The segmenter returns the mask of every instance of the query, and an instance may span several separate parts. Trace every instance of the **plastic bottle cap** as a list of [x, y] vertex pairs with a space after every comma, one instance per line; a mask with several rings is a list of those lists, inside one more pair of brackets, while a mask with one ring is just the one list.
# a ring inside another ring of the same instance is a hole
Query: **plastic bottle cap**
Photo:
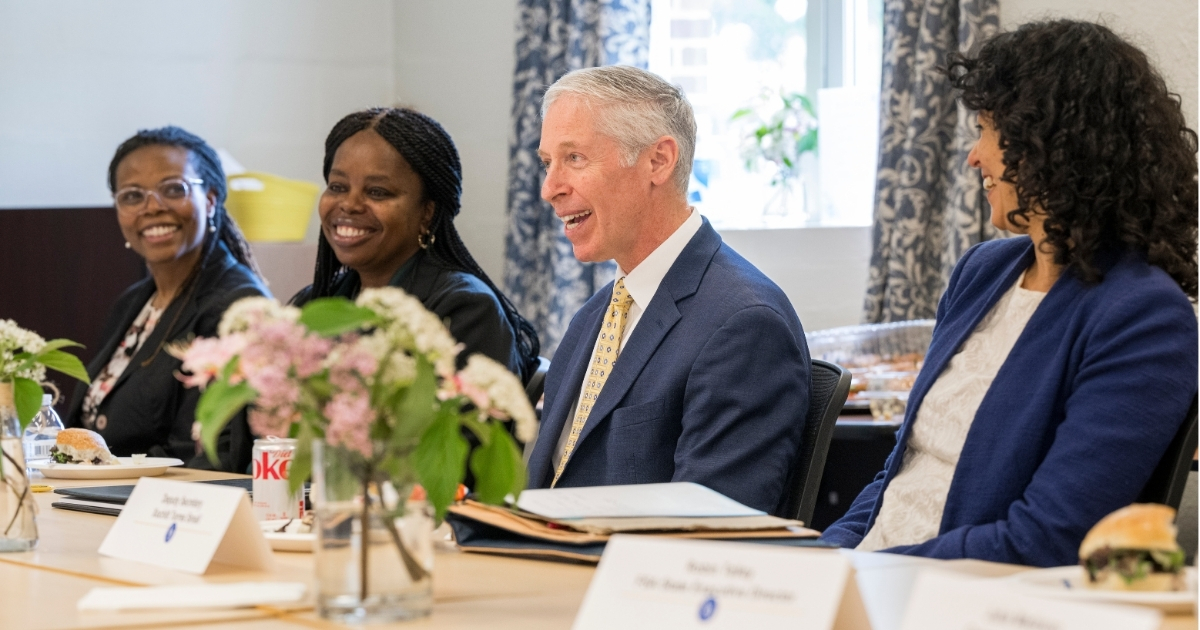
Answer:
[[42, 406], [51, 406], [53, 401], [53, 394], [44, 394], [42, 401]]

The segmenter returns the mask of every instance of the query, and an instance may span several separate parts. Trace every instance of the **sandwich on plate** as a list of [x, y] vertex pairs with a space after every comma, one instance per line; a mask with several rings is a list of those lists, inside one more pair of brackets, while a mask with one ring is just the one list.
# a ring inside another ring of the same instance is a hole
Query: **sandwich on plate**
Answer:
[[1176, 541], [1175, 510], [1165, 505], [1149, 504], [1134, 504], [1111, 513], [1099, 521], [1084, 538], [1079, 551], [1080, 562], [1088, 573], [1090, 586], [1097, 589], [1132, 591], [1175, 591], [1184, 589], [1184, 566], [1185, 554]]
[[121, 463], [117, 457], [113, 456], [109, 450], [103, 437], [94, 431], [79, 428], [63, 429], [57, 435], [56, 443], [50, 450], [51, 460], [57, 463], [66, 464], [117, 465]]

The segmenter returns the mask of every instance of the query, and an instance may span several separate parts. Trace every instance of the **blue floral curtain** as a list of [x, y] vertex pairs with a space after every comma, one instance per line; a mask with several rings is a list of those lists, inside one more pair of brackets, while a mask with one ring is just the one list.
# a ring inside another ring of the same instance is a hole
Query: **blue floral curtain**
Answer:
[[884, 53], [881, 96], [881, 125], [872, 257], [864, 306], [865, 322], [882, 322], [932, 318], [955, 263], [970, 246], [998, 235], [987, 219], [990, 213], [979, 174], [965, 163], [977, 136], [974, 118], [957, 100], [949, 82], [936, 68], [945, 64], [949, 52], [968, 52], [999, 29], [999, 0], [886, 0], [884, 20]]
[[602, 65], [623, 64], [646, 68], [649, 42], [650, 0], [519, 0], [508, 187], [508, 225], [504, 279], [506, 292], [523, 315], [533, 323], [539, 333], [543, 355], [551, 357], [574, 314], [593, 293], [614, 277], [614, 263], [590, 264], [578, 262], [550, 205], [539, 198], [543, 172], [536, 152], [540, 139], [542, 95], [551, 84], [571, 70]]

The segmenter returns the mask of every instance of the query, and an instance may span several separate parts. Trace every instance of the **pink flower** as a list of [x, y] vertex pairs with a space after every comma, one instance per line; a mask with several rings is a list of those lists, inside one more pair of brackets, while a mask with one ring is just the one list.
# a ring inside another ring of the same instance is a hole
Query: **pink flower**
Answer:
[[243, 335], [233, 335], [225, 338], [196, 338], [182, 353], [175, 355], [182, 360], [180, 379], [187, 387], [203, 387], [220, 375], [227, 363], [245, 348], [247, 341]]
[[270, 410], [253, 407], [249, 409], [248, 418], [249, 426], [254, 434], [261, 437], [273, 436], [278, 437], [286, 437], [291, 424], [298, 420], [299, 416], [291, 406], [281, 407]]
[[345, 393], [339, 393], [334, 396], [324, 408], [324, 413], [330, 424], [326, 430], [326, 438], [331, 443], [360, 453], [365, 457], [372, 457], [373, 447], [369, 435], [370, 426], [375, 417], [368, 400], [365, 396], [356, 396]]

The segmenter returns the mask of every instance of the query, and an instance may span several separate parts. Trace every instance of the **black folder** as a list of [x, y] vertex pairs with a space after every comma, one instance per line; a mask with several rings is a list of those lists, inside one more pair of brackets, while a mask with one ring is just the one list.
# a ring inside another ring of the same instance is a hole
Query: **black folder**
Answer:
[[[117, 486], [105, 486], [62, 488], [55, 489], [54, 493], [72, 499], [123, 505], [127, 501], [135, 486], [131, 485], [121, 485]], [[249, 494], [252, 490], [252, 478], [238, 478], [232, 479], [212, 480], [197, 482], [236, 487], [245, 489]]]

